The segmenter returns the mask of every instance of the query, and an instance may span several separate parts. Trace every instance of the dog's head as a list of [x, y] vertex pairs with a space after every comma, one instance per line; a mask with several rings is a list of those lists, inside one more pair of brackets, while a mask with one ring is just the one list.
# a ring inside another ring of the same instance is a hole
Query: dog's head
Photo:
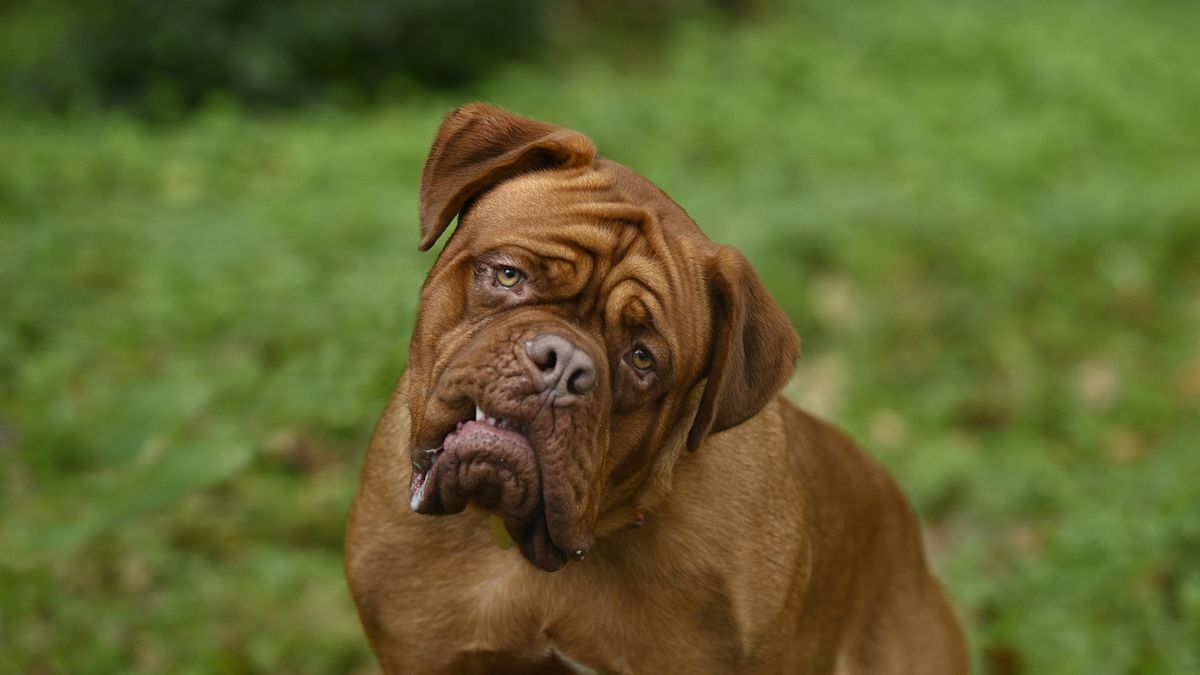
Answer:
[[410, 353], [411, 507], [421, 514], [457, 513], [471, 501], [496, 510], [530, 562], [551, 572], [588, 551], [595, 537], [619, 526], [668, 488], [672, 469], [683, 447], [696, 451], [707, 436], [740, 424], [757, 413], [789, 378], [798, 350], [798, 338], [742, 254], [709, 241], [680, 207], [646, 179], [597, 155], [593, 143], [581, 134], [479, 103], [454, 110], [441, 125], [424, 170], [420, 191], [421, 249], [429, 250], [457, 215], [460, 222], [426, 279]]

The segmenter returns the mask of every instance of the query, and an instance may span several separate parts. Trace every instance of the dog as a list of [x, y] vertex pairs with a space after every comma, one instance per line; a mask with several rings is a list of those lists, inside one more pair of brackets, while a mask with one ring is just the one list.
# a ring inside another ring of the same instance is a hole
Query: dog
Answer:
[[420, 183], [420, 249], [431, 249], [457, 216], [459, 222], [425, 280], [406, 368], [371, 439], [347, 529], [345, 571], [370, 647], [387, 673], [872, 673], [959, 674], [969, 667], [961, 630], [923, 555], [919, 526], [905, 498], [887, 474], [841, 433], [778, 395], [792, 374], [800, 342], [788, 319], [741, 252], [709, 241], [682, 208], [640, 174], [598, 155], [592, 141], [582, 134], [477, 102], [451, 111], [436, 134]]

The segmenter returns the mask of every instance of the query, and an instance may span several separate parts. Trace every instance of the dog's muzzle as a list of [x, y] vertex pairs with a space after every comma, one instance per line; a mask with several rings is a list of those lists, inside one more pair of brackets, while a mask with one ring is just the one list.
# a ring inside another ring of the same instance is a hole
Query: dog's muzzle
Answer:
[[[569, 408], [584, 403], [597, 386], [597, 368], [587, 350], [558, 334], [545, 331], [519, 344], [511, 375], [470, 387], [463, 395], [474, 402], [474, 415], [457, 423], [436, 448], [412, 450], [411, 509], [420, 514], [439, 515], [459, 513], [471, 502], [499, 512], [509, 533], [529, 561], [543, 570], [557, 571], [571, 559], [582, 559], [586, 549], [577, 541], [565, 541], [561, 519], [547, 518], [547, 506], [563, 514], [562, 504], [554, 503], [563, 490], [546, 490], [546, 481], [563, 481], [563, 475], [544, 475], [544, 459], [538, 450], [562, 446], [558, 417], [570, 416]], [[475, 374], [494, 371], [496, 358], [486, 367], [466, 367]]]

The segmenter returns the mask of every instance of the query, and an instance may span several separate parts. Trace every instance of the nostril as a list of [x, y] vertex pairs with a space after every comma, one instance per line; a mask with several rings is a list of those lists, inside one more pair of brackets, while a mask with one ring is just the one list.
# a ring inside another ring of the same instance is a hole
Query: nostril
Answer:
[[534, 365], [540, 370], [547, 373], [552, 373], [558, 365], [559, 352], [561, 347], [553, 335], [541, 335], [525, 343], [527, 354]]
[[586, 351], [562, 336], [552, 333], [547, 333], [536, 336], [524, 344], [530, 362], [537, 371], [535, 382], [540, 391], [555, 390], [558, 395], [566, 394], [583, 395], [593, 390], [597, 383], [597, 372], [593, 361]]
[[590, 392], [596, 386], [596, 370], [593, 360], [581, 349], [576, 349], [570, 356], [565, 366], [566, 372], [566, 388], [569, 393], [580, 395]]
[[575, 370], [570, 376], [567, 383], [569, 392], [578, 395], [586, 394], [594, 388], [595, 384], [595, 374], [594, 369], [585, 367]]

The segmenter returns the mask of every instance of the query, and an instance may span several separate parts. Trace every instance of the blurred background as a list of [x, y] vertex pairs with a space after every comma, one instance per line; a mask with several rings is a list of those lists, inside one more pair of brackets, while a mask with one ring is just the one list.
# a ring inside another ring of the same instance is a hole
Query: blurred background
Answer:
[[7, 0], [0, 10], [0, 673], [374, 673], [341, 573], [341, 535], [366, 440], [404, 363], [419, 285], [434, 256], [417, 254], [416, 184], [440, 118], [454, 105], [479, 98], [589, 133], [604, 154], [639, 170], [673, 195], [714, 239], [745, 250], [804, 337], [804, 354], [788, 395], [845, 427], [897, 475], [925, 520], [931, 557], [968, 629], [977, 673], [1200, 673], [1200, 39], [1200, 3], [1163, 1], [1035, 1], [602, 0], [273, 0]]

